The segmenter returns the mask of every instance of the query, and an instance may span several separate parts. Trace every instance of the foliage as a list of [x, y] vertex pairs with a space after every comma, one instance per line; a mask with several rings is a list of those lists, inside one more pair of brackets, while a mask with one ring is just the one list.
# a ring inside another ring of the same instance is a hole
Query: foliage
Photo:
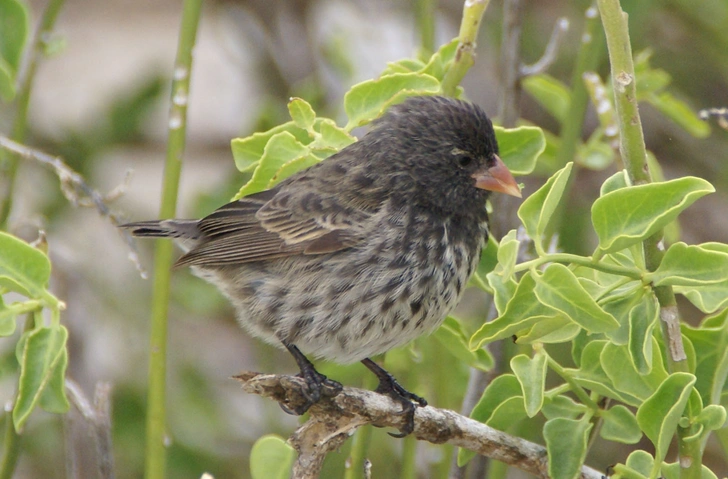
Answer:
[[[694, 435], [680, 440], [704, 448], [710, 434], [723, 428], [726, 420], [728, 356], [728, 245], [717, 242], [689, 245], [681, 241], [675, 220], [694, 202], [716, 190], [710, 183], [693, 175], [666, 181], [653, 154], [648, 157], [654, 183], [632, 185], [620, 161], [612, 84], [590, 70], [580, 77], [598, 116], [599, 125], [583, 142], [579, 139], [572, 162], [564, 163], [558, 154], [564, 137], [530, 125], [496, 130], [502, 158], [514, 175], [545, 175], [545, 184], [525, 198], [518, 211], [522, 231], [512, 230], [499, 241], [491, 237], [470, 286], [491, 294], [498, 317], [487, 323], [451, 316], [435, 334], [387, 355], [387, 367], [395, 373], [410, 372], [406, 382], [441, 407], [459, 408], [469, 368], [489, 372], [495, 363], [488, 344], [513, 337], [520, 350], [506, 361], [511, 371], [494, 378], [470, 414], [475, 419], [503, 431], [540, 431], [534, 439], [547, 445], [550, 477], [575, 478], [597, 436], [606, 441], [635, 446], [644, 436], [653, 444], [654, 454], [638, 448], [613, 468], [617, 478], [680, 477], [680, 466], [668, 457], [668, 446], [679, 429], [696, 431]], [[457, 38], [426, 58], [408, 58], [388, 64], [379, 77], [354, 85], [343, 98], [344, 123], [320, 115], [308, 101], [294, 96], [287, 105], [291, 121], [231, 142], [236, 167], [249, 177], [234, 198], [258, 192], [324, 159], [355, 141], [354, 130], [375, 121], [391, 106], [409, 96], [443, 94], [443, 81], [456, 59]], [[17, 335], [18, 391], [12, 414], [14, 431], [21, 431], [36, 408], [59, 414], [69, 410], [63, 383], [68, 363], [68, 330], [60, 323], [63, 304], [48, 290], [51, 268], [45, 252], [7, 233], [0, 233], [0, 336]], [[652, 52], [648, 48], [635, 56], [637, 98], [695, 138], [705, 138], [710, 130], [671, 88], [670, 73], [651, 65]], [[588, 256], [556, 251], [550, 246], [569, 203], [575, 176], [582, 170], [611, 170], [589, 208], [590, 232], [597, 240]], [[0, 100], [10, 103], [16, 96], [19, 67], [28, 45], [28, 8], [20, 0], [0, 0]], [[662, 311], [653, 288], [670, 286], [705, 315], [698, 326], [681, 325], [688, 371], [671, 371], [667, 348], [659, 327]], [[577, 89], [546, 73], [524, 78], [523, 88], [562, 127], [569, 120]], [[287, 477], [295, 453], [281, 438], [269, 434], [257, 440], [249, 459], [252, 477]], [[664, 228], [667, 232], [662, 261], [654, 271], [647, 268], [642, 243]], [[321, 371], [352, 383], [362, 374], [356, 368], [326, 364]], [[372, 456], [398, 460], [385, 440], [371, 442]], [[140, 117], [124, 113], [112, 127], [117, 132], [134, 129]], [[461, 449], [457, 463], [466, 465], [475, 454]], [[18, 319], [27, 314], [25, 331], [16, 334]], [[705, 466], [702, 477], [716, 477]], [[455, 95], [465, 96], [459, 86]]]
[[[68, 333], [65, 327], [60, 324], [60, 312], [64, 305], [47, 290], [51, 270], [48, 258], [44, 253], [10, 234], [0, 232], [0, 316], [0, 336], [10, 336], [15, 332], [18, 316], [28, 314], [27, 324], [34, 325], [22, 333], [17, 344], [16, 354], [20, 369], [18, 393], [13, 410], [13, 421], [16, 430], [21, 430], [33, 410], [38, 406], [49, 412], [64, 413], [68, 410], [69, 405], [65, 395], [64, 381], [68, 360], [66, 345]], [[44, 308], [50, 311], [50, 324], [46, 325], [43, 315]], [[22, 295], [25, 299], [16, 301], [11, 293]], [[3, 297], [11, 298], [12, 302], [5, 304]]]

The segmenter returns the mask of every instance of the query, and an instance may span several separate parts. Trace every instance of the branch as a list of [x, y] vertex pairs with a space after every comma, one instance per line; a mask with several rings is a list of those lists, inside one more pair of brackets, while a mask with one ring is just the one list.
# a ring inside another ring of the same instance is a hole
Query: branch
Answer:
[[[106, 203], [114, 200], [123, 194], [127, 180], [107, 195], [103, 195], [87, 184], [84, 178], [65, 163], [62, 158], [50, 155], [41, 151], [16, 142], [4, 136], [0, 136], [0, 148], [10, 152], [25, 160], [34, 161], [52, 169], [59, 178], [61, 191], [68, 201], [75, 206], [92, 207], [96, 209], [100, 216], [108, 218], [113, 225], [117, 226], [122, 222], [120, 217], [109, 208]], [[116, 228], [124, 239], [129, 249], [129, 258], [136, 267], [142, 277], [146, 279], [146, 273], [141, 265], [134, 241], [130, 233], [125, 230]]]
[[[288, 440], [298, 453], [292, 475], [293, 479], [312, 479], [318, 477], [326, 454], [339, 448], [360, 426], [369, 425], [399, 429], [404, 425], [406, 418], [401, 413], [401, 406], [387, 396], [361, 389], [346, 387], [335, 397], [324, 397], [310, 408], [308, 421], [293, 433]], [[447, 443], [470, 450], [513, 466], [541, 478], [548, 478], [546, 449], [541, 446], [492, 428], [484, 424], [451, 411], [428, 406], [416, 408], [413, 434], [416, 439], [438, 444]], [[307, 401], [303, 392], [306, 387], [305, 380], [296, 376], [262, 374], [253, 372], [244, 372], [234, 378], [240, 381], [245, 392], [274, 399], [290, 410]], [[585, 479], [600, 479], [602, 474], [591, 468], [583, 467], [581, 477]]]
[[469, 69], [474, 64], [476, 41], [481, 22], [490, 0], [465, 0], [463, 10], [463, 14], [459, 34], [459, 42], [454, 61], [444, 76], [441, 87], [443, 94], [447, 96], [454, 96], [458, 86]]
[[[81, 387], [70, 379], [66, 379], [66, 390], [71, 403], [74, 407], [64, 418], [66, 422], [67, 446], [67, 469], [69, 477], [77, 477], [85, 456], [85, 460], [92, 460], [95, 467], [94, 476], [103, 479], [114, 479], [114, 466], [111, 434], [110, 401], [111, 385], [107, 383], [97, 383], [95, 390], [94, 400], [93, 404], [87, 399]], [[89, 439], [95, 447], [95, 455], [87, 449]]]
[[554, 26], [552, 33], [541, 58], [531, 65], [521, 65], [519, 71], [520, 76], [524, 77], [543, 73], [552, 65], [556, 58], [557, 53], [566, 33], [569, 28], [569, 22], [567, 18], [560, 18]]

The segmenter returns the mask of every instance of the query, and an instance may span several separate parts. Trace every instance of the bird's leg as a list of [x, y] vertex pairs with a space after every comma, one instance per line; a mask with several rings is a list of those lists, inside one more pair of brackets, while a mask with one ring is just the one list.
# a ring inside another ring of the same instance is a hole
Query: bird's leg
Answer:
[[401, 438], [410, 434], [414, 429], [414, 417], [415, 407], [413, 402], [422, 407], [427, 406], [427, 401], [423, 398], [416, 395], [408, 391], [401, 386], [392, 375], [376, 363], [370, 359], [366, 358], [360, 362], [377, 376], [379, 380], [379, 384], [375, 391], [390, 397], [401, 404], [403, 408], [402, 414], [407, 415], [407, 421], [404, 427], [400, 429], [400, 434], [395, 434], [389, 433], [391, 436]]
[[328, 396], [334, 396], [342, 390], [343, 386], [338, 382], [330, 379], [316, 370], [311, 362], [306, 357], [296, 346], [285, 341], [282, 341], [287, 350], [292, 354], [300, 369], [298, 376], [302, 377], [306, 383], [308, 391], [304, 391], [306, 402], [292, 409], [290, 409], [282, 404], [280, 405], [287, 413], [291, 414], [302, 415], [314, 404], [319, 401], [323, 392]]

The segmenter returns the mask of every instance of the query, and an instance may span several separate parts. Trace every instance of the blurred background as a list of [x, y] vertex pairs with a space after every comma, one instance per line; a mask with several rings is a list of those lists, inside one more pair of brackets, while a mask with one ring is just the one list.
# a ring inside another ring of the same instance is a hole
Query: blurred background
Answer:
[[[188, 143], [179, 198], [178, 217], [198, 217], [225, 203], [247, 179], [233, 165], [229, 140], [287, 121], [286, 102], [291, 95], [306, 98], [320, 114], [343, 120], [342, 97], [352, 84], [377, 76], [390, 61], [413, 56], [421, 45], [411, 0], [234, 0], [205, 2], [196, 50], [189, 107]], [[125, 194], [113, 203], [114, 210], [130, 220], [157, 218], [165, 152], [169, 89], [179, 27], [182, 2], [166, 0], [66, 0], [53, 36], [60, 51], [40, 62], [31, 99], [28, 144], [61, 157], [103, 193], [123, 183], [127, 172], [132, 172]], [[99, 380], [112, 383], [115, 468], [118, 478], [137, 478], [143, 475], [145, 398], [151, 282], [140, 277], [117, 230], [92, 209], [73, 209], [60, 193], [57, 176], [36, 164], [21, 163], [10, 231], [32, 241], [41, 227], [47, 233], [54, 273], [51, 291], [69, 305], [62, 319], [69, 329], [70, 375], [90, 397]], [[299, 421], [271, 402], [243, 394], [231, 376], [245, 369], [288, 374], [298, 370], [289, 355], [249, 338], [236, 324], [232, 309], [213, 288], [184, 270], [174, 271], [169, 333], [168, 400], [169, 478], [197, 478], [206, 471], [218, 478], [248, 478], [248, 455], [255, 440], [268, 432], [287, 437]], [[724, 0], [625, 0], [634, 50], [653, 49], [652, 66], [666, 70], [674, 79], [668, 90], [694, 109], [728, 106], [728, 3]], [[713, 123], [708, 138], [695, 138], [647, 105], [641, 108], [647, 146], [656, 155], [668, 179], [691, 174], [711, 181], [719, 192], [700, 200], [681, 216], [682, 239], [688, 243], [728, 240], [728, 134]], [[403, 383], [424, 394], [433, 405], [459, 410], [469, 371], [427, 338], [409, 350], [388, 355], [387, 364]], [[591, 1], [524, 1], [523, 58], [529, 64], [540, 58], [557, 18], [566, 17], [572, 25], [548, 73], [569, 84], [587, 7]], [[25, 430], [17, 478], [66, 478], [64, 459], [69, 450], [61, 417], [36, 411]], [[502, 1], [494, 0], [486, 13], [477, 48], [477, 61], [463, 82], [467, 97], [495, 116], [498, 104]], [[603, 180], [615, 172], [612, 167], [598, 172], [581, 168], [575, 180], [566, 247], [583, 254], [594, 247], [587, 214]], [[402, 442], [375, 429], [372, 443], [373, 477], [397, 477]], [[460, 0], [440, 0], [435, 20], [436, 47], [457, 36], [462, 9]], [[446, 477], [451, 462], [448, 448], [417, 444], [419, 477]], [[13, 345], [17, 337], [1, 341], [0, 399], [10, 400], [16, 385]], [[520, 104], [523, 118], [557, 134], [558, 123], [525, 93]], [[319, 370], [349, 385], [362, 385], [364, 367], [324, 365]], [[588, 463], [597, 469], [625, 459], [625, 451], [598, 448]], [[484, 298], [471, 292], [459, 314], [482, 322]], [[331, 455], [324, 477], [339, 477], [351, 442], [340, 453]], [[416, 358], [420, 378], [398, 370], [398, 354]], [[152, 270], [152, 242], [139, 242], [142, 265]], [[429, 376], [449, 376], [447, 388], [433, 391]], [[585, 136], [598, 125], [591, 107], [584, 125]], [[34, 26], [46, 3], [32, 0]], [[0, 130], [7, 132], [10, 114], [0, 108]], [[528, 178], [526, 194], [532, 193], [544, 177]], [[609, 69], [603, 53], [598, 71], [605, 78]], [[719, 476], [728, 473], [725, 464], [710, 464]], [[686, 317], [697, 318], [685, 303]]]

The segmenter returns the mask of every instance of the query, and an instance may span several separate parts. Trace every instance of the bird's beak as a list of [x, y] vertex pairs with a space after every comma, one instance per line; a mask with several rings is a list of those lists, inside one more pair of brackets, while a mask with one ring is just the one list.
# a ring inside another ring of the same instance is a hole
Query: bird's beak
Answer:
[[471, 176], [476, 180], [476, 187], [481, 189], [503, 193], [521, 198], [522, 197], [520, 189], [511, 173], [499, 157], [494, 154], [495, 164], [489, 168], [477, 172]]

